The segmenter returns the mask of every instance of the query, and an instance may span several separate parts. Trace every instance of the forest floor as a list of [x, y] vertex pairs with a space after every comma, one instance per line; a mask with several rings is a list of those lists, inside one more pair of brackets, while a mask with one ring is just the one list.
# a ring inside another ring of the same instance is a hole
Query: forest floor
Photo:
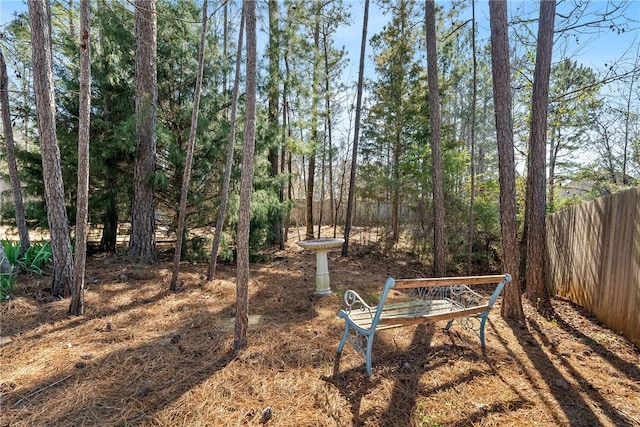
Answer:
[[366, 377], [363, 356], [347, 345], [340, 357], [335, 353], [344, 325], [337, 315], [345, 289], [354, 289], [373, 303], [387, 278], [429, 277], [429, 268], [402, 254], [386, 255], [353, 244], [349, 258], [341, 258], [337, 250], [328, 254], [333, 295], [314, 296], [315, 257], [290, 241], [284, 251], [271, 254], [269, 261], [251, 265], [248, 346], [236, 354], [232, 351], [234, 336], [235, 265], [219, 264], [216, 281], [206, 282], [206, 264], [182, 264], [178, 292], [170, 293], [171, 259], [154, 266], [138, 265], [119, 255], [93, 256], [87, 262], [86, 315], [79, 317], [67, 316], [69, 300], [52, 300], [42, 289], [48, 286], [51, 277], [19, 277], [17, 297], [0, 304], [0, 426], [517, 426], [640, 426], [640, 350], [567, 300], [553, 299], [551, 316], [543, 318], [524, 300], [526, 319], [523, 323], [508, 323], [500, 317], [500, 299], [487, 324], [487, 354], [483, 357], [477, 336], [456, 325], [448, 334], [442, 324], [386, 330], [377, 334], [373, 354], [373, 375]]

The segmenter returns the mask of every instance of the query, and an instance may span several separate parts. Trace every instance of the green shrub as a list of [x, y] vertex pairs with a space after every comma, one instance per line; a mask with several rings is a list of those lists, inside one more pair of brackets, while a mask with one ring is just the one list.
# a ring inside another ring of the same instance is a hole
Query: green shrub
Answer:
[[233, 262], [235, 259], [235, 253], [234, 248], [231, 247], [230, 243], [231, 237], [227, 233], [223, 232], [221, 236], [219, 249], [218, 250], [218, 258], [223, 261], [228, 262]]

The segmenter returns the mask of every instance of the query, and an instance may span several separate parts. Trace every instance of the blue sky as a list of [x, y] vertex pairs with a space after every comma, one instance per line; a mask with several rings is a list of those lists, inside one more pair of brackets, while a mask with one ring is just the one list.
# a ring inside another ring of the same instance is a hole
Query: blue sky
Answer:
[[[640, 0], [631, 0], [625, 14], [629, 20], [626, 33], [619, 35], [608, 29], [603, 31], [580, 35], [577, 43], [572, 43], [567, 55], [574, 56], [585, 65], [596, 68], [600, 68], [616, 59], [631, 47], [640, 42]], [[346, 0], [345, 3], [350, 5], [354, 28], [342, 30], [339, 34], [340, 44], [344, 43], [350, 52], [350, 56], [355, 63], [350, 65], [357, 70], [357, 63], [359, 54], [364, 5], [364, 0]], [[476, 17], [480, 37], [488, 41], [489, 29], [488, 0], [476, 0]], [[383, 15], [375, 4], [375, 0], [371, 0], [367, 37], [380, 31], [390, 17]], [[513, 0], [508, 2], [509, 15], [521, 11], [530, 12], [530, 16], [537, 19], [538, 7], [538, 2], [530, 0]], [[607, 1], [601, 0], [589, 1], [589, 7], [591, 11], [600, 11], [607, 7]], [[559, 0], [557, 12], [567, 13], [562, 9], [568, 7], [570, 2]], [[436, 1], [436, 5], [451, 5], [450, 1]], [[464, 12], [471, 18], [471, 6]], [[367, 46], [368, 53], [372, 50]], [[590, 18], [586, 17], [582, 21]]]
[[25, 2], [16, 0], [0, 0], [0, 23], [3, 24], [11, 20], [15, 11], [22, 11], [26, 10], [26, 6]]
[[[596, 33], [579, 36], [578, 43], [574, 43], [568, 48], [574, 51], [567, 51], [567, 55], [576, 58], [583, 64], [598, 69], [602, 69], [627, 51], [632, 50], [635, 54], [635, 47], [640, 41], [640, 0], [631, 0], [625, 16], [631, 20], [628, 24], [627, 31], [620, 36], [613, 31], [607, 30]], [[349, 51], [350, 63], [347, 70], [346, 80], [356, 80], [361, 36], [362, 17], [364, 8], [364, 0], [345, 0], [345, 4], [351, 6], [351, 13], [353, 21], [352, 27], [342, 29], [338, 35], [338, 45], [344, 44]], [[26, 11], [25, 0], [0, 0], [0, 26], [12, 19], [14, 11]], [[375, 1], [371, 0], [370, 8], [368, 38], [380, 31], [389, 18], [381, 13]], [[481, 38], [488, 38], [489, 25], [487, 0], [476, 0], [476, 17]], [[508, 4], [510, 14], [522, 9], [530, 11], [533, 17], [537, 18], [538, 2], [530, 0], [511, 0]], [[608, 2], [604, 0], [595, 0], [588, 3], [591, 10], [601, 10], [607, 7]], [[569, 2], [560, 0], [558, 4], [558, 11], [563, 12], [562, 8], [567, 6]], [[436, 1], [437, 5], [451, 5], [450, 1]], [[367, 54], [371, 54], [371, 49], [367, 45]], [[470, 17], [470, 6], [466, 10]], [[629, 57], [634, 56], [629, 52]], [[556, 51], [557, 55], [561, 53]]]

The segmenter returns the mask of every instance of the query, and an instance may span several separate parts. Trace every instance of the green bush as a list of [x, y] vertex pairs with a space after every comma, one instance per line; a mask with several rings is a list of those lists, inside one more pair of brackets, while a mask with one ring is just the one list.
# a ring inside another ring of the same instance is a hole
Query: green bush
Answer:
[[218, 258], [223, 261], [227, 262], [231, 262], [235, 261], [235, 253], [234, 248], [231, 247], [230, 243], [231, 237], [227, 233], [223, 232], [221, 236], [219, 249], [218, 250]]

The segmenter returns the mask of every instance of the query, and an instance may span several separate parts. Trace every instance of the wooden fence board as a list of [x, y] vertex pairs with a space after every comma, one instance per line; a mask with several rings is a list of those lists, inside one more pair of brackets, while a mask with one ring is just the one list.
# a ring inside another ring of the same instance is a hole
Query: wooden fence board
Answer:
[[587, 309], [611, 329], [621, 333], [640, 347], [640, 189], [633, 189], [570, 208], [550, 215], [547, 220], [547, 286], [551, 293], [571, 300]]

